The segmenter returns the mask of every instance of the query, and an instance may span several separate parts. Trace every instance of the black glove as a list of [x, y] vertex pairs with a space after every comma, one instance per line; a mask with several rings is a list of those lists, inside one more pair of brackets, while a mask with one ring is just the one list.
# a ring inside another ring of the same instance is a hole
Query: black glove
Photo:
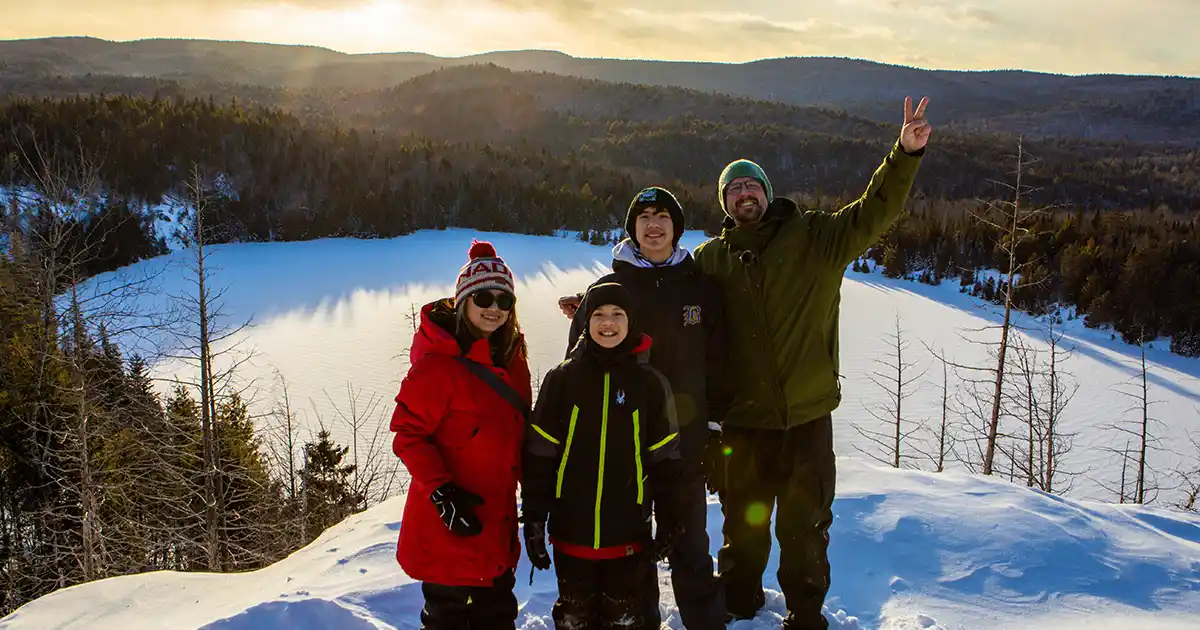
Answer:
[[534, 568], [545, 571], [551, 567], [551, 560], [547, 548], [546, 521], [544, 517], [539, 519], [531, 519], [523, 517], [524, 524], [523, 528], [526, 554]]
[[438, 487], [431, 495], [431, 500], [439, 510], [441, 518], [450, 531], [456, 535], [463, 536], [476, 536], [482, 531], [482, 524], [475, 515], [474, 507], [484, 504], [483, 499], [477, 495], [465, 490], [451, 482]]
[[706, 478], [706, 483], [709, 494], [716, 494], [722, 490], [724, 485], [725, 461], [724, 446], [722, 442], [722, 432], [718, 429], [710, 429], [703, 458], [704, 473]]

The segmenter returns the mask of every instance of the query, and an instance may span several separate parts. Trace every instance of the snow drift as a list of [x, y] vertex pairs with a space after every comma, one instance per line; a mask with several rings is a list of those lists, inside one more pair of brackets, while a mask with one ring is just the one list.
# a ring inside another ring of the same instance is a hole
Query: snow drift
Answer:
[[[833, 583], [826, 609], [832, 627], [844, 629], [900, 629], [1123, 628], [1158, 629], [1195, 628], [1200, 615], [1200, 517], [1136, 506], [1073, 501], [993, 479], [952, 472], [938, 474], [881, 468], [842, 456], [831, 541]], [[2, 630], [189, 628], [212, 630], [418, 629], [421, 588], [404, 574], [393, 559], [405, 496], [397, 496], [333, 527], [308, 546], [265, 570], [233, 575], [154, 573], [108, 579], [57, 591], [27, 605], [0, 622]], [[519, 628], [536, 630], [553, 627], [549, 615], [556, 591], [553, 571], [536, 573], [531, 586], [527, 561], [518, 568]], [[755, 619], [731, 624], [731, 630], [753, 630], [778, 627], [784, 612], [782, 596], [772, 589], [766, 608]], [[669, 567], [659, 567], [665, 628], [681, 629], [669, 585]], [[709, 526], [714, 556], [720, 544], [720, 506], [710, 501]], [[765, 577], [768, 588], [776, 589], [777, 548]]]

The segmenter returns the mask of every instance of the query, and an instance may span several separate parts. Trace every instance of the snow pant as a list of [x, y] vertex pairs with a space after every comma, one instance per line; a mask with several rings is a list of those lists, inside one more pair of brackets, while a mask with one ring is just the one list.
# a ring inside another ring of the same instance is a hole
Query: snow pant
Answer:
[[559, 590], [559, 596], [551, 611], [556, 630], [658, 630], [661, 621], [657, 592], [657, 568], [647, 552], [643, 551], [631, 556], [606, 560], [588, 560], [561, 553], [555, 550], [554, 561]]
[[698, 431], [690, 431], [683, 436], [684, 442], [685, 468], [679, 486], [680, 516], [685, 529], [676, 541], [668, 557], [673, 591], [682, 622], [687, 630], [721, 630], [725, 628], [725, 603], [720, 581], [713, 571], [713, 561], [707, 529], [707, 494], [702, 462], [707, 434], [707, 426], [701, 426]]
[[421, 613], [422, 630], [513, 630], [518, 612], [518, 604], [514, 593], [515, 575], [511, 570], [496, 578], [491, 587], [449, 586], [423, 582], [422, 587], [425, 603]]
[[827, 554], [836, 476], [831, 417], [827, 416], [784, 431], [747, 429], [726, 425], [722, 439], [727, 451], [724, 486], [721, 495], [724, 518], [724, 544], [718, 555], [718, 568], [724, 585], [727, 610], [736, 619], [751, 619], [766, 602], [762, 582], [771, 548], [770, 523], [773, 509], [776, 513], [775, 533], [780, 545], [780, 563], [777, 576], [789, 613], [783, 626], [789, 630], [827, 629], [828, 625], [821, 610], [830, 585], [830, 567]]

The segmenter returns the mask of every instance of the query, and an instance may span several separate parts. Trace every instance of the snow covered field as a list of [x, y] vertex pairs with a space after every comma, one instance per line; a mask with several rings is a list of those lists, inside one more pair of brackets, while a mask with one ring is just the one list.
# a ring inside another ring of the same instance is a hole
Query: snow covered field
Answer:
[[[826, 612], [832, 627], [847, 630], [999, 630], [1049, 628], [1060, 630], [1193, 630], [1200, 615], [1200, 517], [1140, 507], [1078, 502], [1028, 490], [1002, 481], [953, 472], [940, 474], [892, 470], [844, 457], [839, 459], [839, 490], [831, 536], [832, 586]], [[29, 604], [0, 622], [2, 630], [136, 630], [160, 628], [222, 630], [418, 629], [421, 589], [401, 572], [393, 556], [405, 496], [398, 496], [344, 521], [289, 558], [257, 572], [232, 575], [156, 573], [108, 579], [59, 591]], [[528, 562], [521, 559], [516, 590], [521, 609], [517, 625], [524, 630], [544, 630], [553, 626], [549, 614], [557, 590], [553, 571], [538, 572], [530, 586]], [[765, 577], [769, 604], [755, 619], [731, 624], [731, 630], [778, 628], [784, 610], [774, 573], [779, 558], [775, 552]], [[674, 606], [666, 567], [659, 567], [664, 627], [682, 629]], [[720, 506], [710, 502], [709, 527], [713, 554], [720, 545]]]
[[[1080, 432], [1076, 448], [1062, 464], [1064, 470], [1085, 471], [1065, 498], [1032, 491], [997, 478], [970, 477], [955, 465], [945, 474], [879, 468], [855, 449], [869, 446], [851, 425], [870, 426], [870, 409], [883, 414], [887, 395], [869, 380], [898, 316], [909, 346], [905, 360], [929, 371], [905, 406], [909, 421], [941, 421], [941, 370], [924, 346], [945, 350], [949, 360], [972, 364], [986, 361], [986, 348], [964, 342], [961, 336], [999, 321], [996, 310], [958, 292], [956, 281], [936, 287], [848, 272], [843, 294], [841, 344], [845, 399], [834, 420], [839, 476], [831, 548], [834, 578], [827, 611], [834, 628], [871, 630], [1031, 628], [1195, 628], [1200, 614], [1200, 518], [1160, 509], [1112, 505], [1116, 497], [1098, 482], [1114, 482], [1121, 472], [1106, 449], [1117, 437], [1098, 428], [1122, 418], [1131, 401], [1116, 391], [1130, 388], [1137, 373], [1137, 351], [1073, 320], [1064, 327], [1073, 356], [1063, 366], [1081, 386], [1062, 418], [1064, 430]], [[347, 411], [347, 383], [363, 393], [359, 405], [375, 417], [366, 428], [385, 427], [406, 362], [412, 308], [449, 293], [472, 236], [493, 241], [518, 276], [520, 319], [529, 339], [535, 376], [562, 359], [568, 323], [555, 306], [558, 295], [577, 291], [606, 270], [610, 250], [569, 239], [449, 230], [386, 240], [331, 239], [297, 243], [227, 245], [214, 248], [215, 279], [231, 323], [253, 318], [243, 343], [257, 354], [240, 372], [243, 383], [255, 386], [257, 410], [270, 410], [279, 393], [274, 371], [286, 378], [293, 404], [313, 434], [319, 417], [345, 443], [350, 430], [336, 419], [336, 408]], [[420, 590], [394, 563], [395, 541], [405, 495], [398, 495], [346, 520], [288, 559], [255, 573], [232, 575], [154, 573], [105, 580], [52, 593], [0, 622], [0, 630], [71, 628], [351, 629], [419, 627]], [[1165, 483], [1174, 466], [1196, 456], [1186, 449], [1188, 434], [1200, 432], [1200, 361], [1173, 356], [1160, 341], [1148, 353], [1152, 410], [1161, 434], [1150, 459]], [[184, 250], [102, 277], [164, 271], [159, 288], [139, 302], [139, 312], [154, 313], [187, 288]], [[529, 565], [519, 568], [517, 594], [523, 606], [519, 628], [547, 629], [556, 587], [552, 572], [539, 573], [529, 586]], [[732, 625], [733, 630], [778, 627], [784, 609], [777, 592], [757, 619]], [[680, 629], [665, 568], [662, 572], [664, 624]], [[709, 528], [714, 555], [720, 543], [721, 510], [710, 503]], [[182, 368], [163, 362], [155, 370], [164, 377]], [[776, 554], [765, 580], [774, 590]], [[702, 238], [689, 233], [683, 245], [695, 246]]]
[[[292, 407], [313, 434], [319, 418], [340, 442], [350, 443], [350, 429], [337, 415], [350, 413], [348, 385], [359, 394], [358, 411], [375, 417], [358, 436], [362, 447], [374, 429], [386, 423], [399, 382], [407, 368], [412, 312], [431, 299], [450, 294], [472, 237], [492, 240], [518, 277], [519, 315], [530, 344], [534, 377], [562, 359], [569, 324], [555, 305], [559, 295], [579, 291], [608, 268], [609, 247], [587, 245], [573, 239], [451, 230], [428, 231], [390, 240], [329, 239], [290, 243], [225, 245], [213, 248], [214, 285], [223, 291], [227, 325], [254, 319], [242, 347], [257, 354], [239, 373], [243, 384], [254, 386], [255, 408], [265, 413], [276, 404], [281, 392], [275, 370], [287, 380]], [[936, 287], [847, 271], [841, 314], [841, 353], [844, 401], [835, 416], [835, 440], [839, 455], [865, 456], [859, 450], [874, 447], [853, 428], [886, 429], [869, 414], [887, 415], [888, 394], [870, 380], [885, 357], [897, 315], [908, 347], [903, 361], [914, 364], [912, 376], [925, 372], [904, 403], [905, 431], [918, 422], [941, 425], [942, 369], [925, 346], [945, 352], [948, 359], [962, 364], [988, 365], [988, 348], [963, 339], [998, 341], [998, 330], [971, 332], [1000, 323], [999, 309], [959, 292], [956, 279]], [[1107, 448], [1125, 446], [1128, 437], [1103, 427], [1117, 422], [1138, 420], [1130, 394], [1140, 387], [1137, 348], [1110, 339], [1110, 332], [1088, 329], [1077, 320], [1065, 322], [1063, 346], [1073, 354], [1058, 367], [1080, 386], [1061, 418], [1061, 431], [1077, 433], [1075, 448], [1060, 461], [1060, 471], [1078, 473], [1069, 492], [1072, 497], [1115, 502], [1121, 471], [1119, 457]], [[1200, 433], [1200, 361], [1171, 354], [1164, 339], [1147, 351], [1153, 440], [1148, 461], [1167, 501], [1180, 496], [1169, 488], [1175, 467], [1196, 458], [1187, 435]], [[113, 273], [143, 274], [166, 265], [161, 290], [141, 299], [139, 311], [148, 313], [165, 307], [170, 295], [188, 291], [185, 250]], [[1005, 419], [1000, 428], [1021, 436], [1022, 427], [1016, 420]], [[179, 365], [164, 363], [157, 367], [159, 375], [183, 373]], [[693, 247], [704, 239], [701, 234], [687, 233], [682, 244]], [[1039, 328], [1029, 317], [1017, 317], [1019, 326]], [[922, 430], [911, 439], [926, 442], [933, 436]], [[931, 469], [931, 462], [914, 460], [909, 464]], [[1047, 348], [1034, 329], [1035, 347]], [[952, 397], [957, 384], [954, 372], [950, 374]]]

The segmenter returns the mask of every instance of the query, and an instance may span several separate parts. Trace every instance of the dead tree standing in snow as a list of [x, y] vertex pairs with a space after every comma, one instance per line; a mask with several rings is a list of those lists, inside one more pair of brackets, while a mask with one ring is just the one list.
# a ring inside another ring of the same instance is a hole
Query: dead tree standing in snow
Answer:
[[[1109, 424], [1106, 429], [1132, 438], [1132, 450], [1116, 451], [1111, 448], [1103, 449], [1122, 456], [1122, 481], [1119, 493], [1122, 502], [1129, 500], [1138, 504], [1152, 503], [1156, 498], [1159, 490], [1156, 472], [1149, 462], [1151, 451], [1159, 448], [1158, 436], [1163, 424], [1151, 415], [1151, 407], [1159, 401], [1151, 400], [1148, 374], [1149, 370], [1146, 360], [1146, 343], [1143, 335], [1139, 340], [1139, 367], [1130, 389], [1120, 390], [1121, 394], [1132, 400], [1133, 404], [1125, 413], [1134, 415], [1134, 420]], [[1127, 494], [1125, 490], [1125, 465], [1132, 461], [1132, 492]]]
[[1014, 377], [1005, 396], [1013, 409], [1022, 410], [1025, 427], [1024, 440], [1015, 440], [1011, 448], [1002, 449], [1011, 460], [1028, 487], [1035, 487], [1047, 492], [1066, 491], [1070, 485], [1057, 486], [1055, 481], [1075, 474], [1061, 469], [1062, 461], [1073, 445], [1074, 434], [1064, 432], [1061, 423], [1062, 417], [1078, 386], [1062, 368], [1062, 362], [1070, 356], [1061, 346], [1061, 333], [1054, 332], [1053, 315], [1048, 328], [1050, 349], [1041, 351], [1029, 340], [1021, 336], [1014, 337]]
[[924, 423], [911, 427], [905, 427], [903, 419], [903, 401], [912, 395], [911, 386], [924, 376], [924, 371], [913, 376], [912, 369], [915, 363], [904, 358], [909, 345], [904, 339], [897, 312], [894, 331], [884, 336], [888, 346], [888, 354], [886, 359], [874, 361], [881, 366], [880, 370], [872, 373], [869, 378], [887, 393], [888, 399], [885, 416], [873, 409], [867, 408], [868, 413], [881, 423], [888, 425], [888, 432], [866, 429], [856, 424], [854, 428], [862, 436], [879, 447], [879, 452], [868, 452], [856, 446], [859, 450], [879, 461], [895, 468], [900, 468], [902, 461], [914, 457], [904, 453], [904, 445], [910, 436], [923, 428]]
[[927, 351], [938, 360], [942, 369], [940, 411], [940, 417], [937, 427], [933, 429], [932, 446], [928, 449], [918, 445], [914, 449], [933, 464], [935, 472], [944, 472], [946, 468], [947, 456], [952, 454], [955, 447], [955, 437], [953, 432], [953, 425], [950, 419], [951, 409], [951, 395], [949, 373], [950, 364], [946, 358], [943, 350], [935, 351], [926, 344]]

